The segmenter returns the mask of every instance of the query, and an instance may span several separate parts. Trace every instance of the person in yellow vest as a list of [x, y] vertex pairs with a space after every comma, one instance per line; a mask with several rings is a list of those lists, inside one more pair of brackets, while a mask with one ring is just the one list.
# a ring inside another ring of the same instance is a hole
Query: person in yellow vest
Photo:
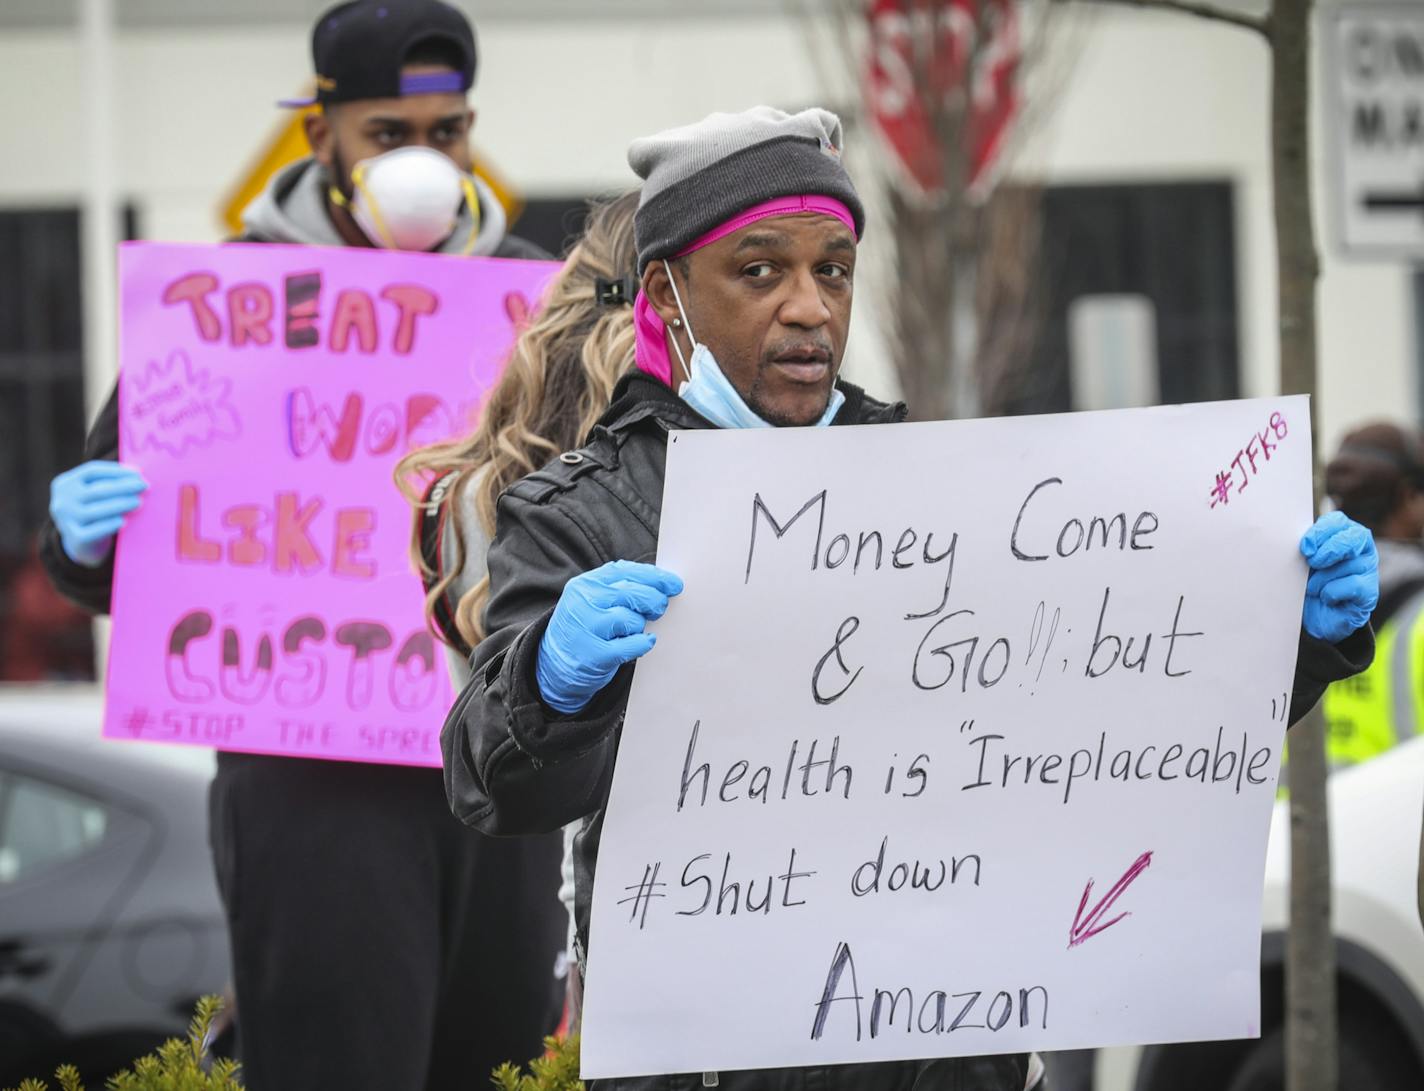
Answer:
[[1328, 756], [1332, 770], [1365, 761], [1424, 730], [1424, 541], [1424, 442], [1416, 431], [1384, 422], [1365, 425], [1349, 433], [1326, 469], [1325, 489], [1335, 507], [1373, 532], [1379, 556], [1380, 596], [1371, 619], [1377, 642], [1374, 663], [1364, 672], [1331, 684], [1324, 697]]

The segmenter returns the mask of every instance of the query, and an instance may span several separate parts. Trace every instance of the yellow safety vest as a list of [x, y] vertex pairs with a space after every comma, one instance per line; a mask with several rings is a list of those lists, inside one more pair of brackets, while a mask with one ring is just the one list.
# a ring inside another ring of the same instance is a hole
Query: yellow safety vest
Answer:
[[1376, 638], [1376, 654], [1370, 667], [1364, 672], [1329, 685], [1323, 703], [1327, 734], [1327, 756], [1332, 769], [1367, 761], [1424, 729], [1424, 594], [1414, 594], [1382, 628]]

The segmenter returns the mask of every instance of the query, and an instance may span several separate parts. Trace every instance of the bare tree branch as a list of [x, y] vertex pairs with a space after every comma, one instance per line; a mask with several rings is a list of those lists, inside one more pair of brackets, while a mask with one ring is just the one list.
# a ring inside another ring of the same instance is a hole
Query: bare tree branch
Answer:
[[[1093, 2], [1181, 13], [1226, 23], [1256, 32], [1268, 40], [1271, 36], [1271, 26], [1268, 19], [1227, 10], [1214, 5], [1193, 0], [1089, 0]], [[1066, 3], [1070, 0], [1052, 0], [1058, 4]]]
[[[822, 83], [852, 97], [844, 104], [874, 138], [863, 154], [867, 197], [875, 196], [878, 242], [862, 256], [887, 265], [879, 278], [888, 288], [872, 296], [900, 392], [920, 420], [1003, 412], [1033, 394], [1035, 345], [1043, 324], [1042, 279], [1025, 274], [1036, 269], [1042, 214], [1039, 187], [1031, 186], [1000, 199], [994, 193], [1015, 147], [1024, 143], [1025, 118], [1037, 113], [1027, 102], [997, 152], [997, 166], [979, 194], [968, 193], [971, 158], [981, 146], [974, 107], [974, 86], [997, 30], [989, 2], [976, 5], [974, 30], [959, 42], [935, 28], [933, 14], [955, 5], [952, 0], [895, 0], [905, 20], [922, 19], [891, 46], [904, 54], [903, 82], [893, 88], [922, 121], [927, 161], [908, 166], [877, 124], [867, 93], [865, 68], [877, 43], [868, 0], [781, 0], [800, 19], [813, 67]], [[1080, 22], [1082, 4], [1058, 12], [1052, 0], [1030, 0], [1042, 13], [1020, 44], [1018, 71], [1046, 65], [1049, 24]], [[937, 172], [943, 181], [932, 193], [922, 193], [914, 166]]]

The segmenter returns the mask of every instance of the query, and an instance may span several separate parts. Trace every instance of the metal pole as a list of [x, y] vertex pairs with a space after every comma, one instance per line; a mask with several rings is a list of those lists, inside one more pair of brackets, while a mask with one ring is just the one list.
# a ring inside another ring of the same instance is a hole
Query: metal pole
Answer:
[[[86, 121], [81, 144], [83, 186], [81, 212], [81, 276], [85, 419], [92, 422], [117, 377], [117, 245], [119, 240], [114, 129], [114, 95], [112, 54], [114, 22], [112, 0], [81, 0], [79, 7], [79, 36], [82, 77], [82, 110]], [[98, 617], [93, 624], [97, 679], [103, 680], [106, 674], [109, 626], [107, 618]]]
[[[1291, 847], [1290, 908], [1286, 976], [1286, 1087], [1291, 1091], [1335, 1091], [1338, 1086], [1338, 1041], [1335, 946], [1331, 925], [1331, 869], [1326, 781], [1327, 763], [1323, 709], [1318, 706], [1291, 730], [1289, 767]], [[1309, 129], [1311, 36], [1314, 0], [1275, 0], [1271, 13], [1273, 187], [1278, 253], [1281, 389], [1284, 394], [1310, 393], [1312, 417], [1318, 416], [1316, 295], [1319, 269], [1312, 216]], [[1320, 483], [1317, 461], [1316, 496], [1318, 510]]]
[[116, 251], [119, 239], [114, 130], [113, 43], [113, 0], [81, 0], [79, 11], [80, 44], [85, 132], [80, 147], [84, 160], [82, 172], [81, 245], [84, 368], [86, 419], [91, 420], [103, 403], [117, 375]]

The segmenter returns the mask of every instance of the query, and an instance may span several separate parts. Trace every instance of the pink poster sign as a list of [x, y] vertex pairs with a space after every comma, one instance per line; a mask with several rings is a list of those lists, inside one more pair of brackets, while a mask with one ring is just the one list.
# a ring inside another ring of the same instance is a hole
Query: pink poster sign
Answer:
[[549, 263], [252, 244], [205, 246], [135, 243], [121, 248], [120, 458], [141, 470], [151, 487], [118, 538], [104, 732], [106, 736], [339, 760], [439, 766], [439, 731], [452, 698], [441, 652], [423, 622], [423, 591], [408, 559], [411, 510], [393, 482], [393, 464], [411, 448], [467, 432], [504, 361], [516, 329], [556, 267]]

